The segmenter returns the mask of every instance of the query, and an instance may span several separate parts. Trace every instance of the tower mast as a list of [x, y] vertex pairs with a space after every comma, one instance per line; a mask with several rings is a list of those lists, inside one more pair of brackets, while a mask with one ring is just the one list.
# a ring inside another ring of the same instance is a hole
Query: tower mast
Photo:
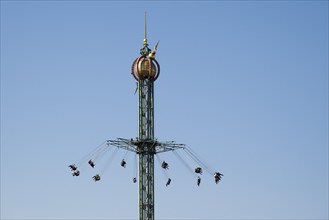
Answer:
[[[145, 12], [144, 25], [144, 41], [143, 48], [140, 49], [140, 56], [136, 58], [132, 65], [132, 74], [138, 83], [138, 90], [139, 98], [138, 107], [139, 111], [138, 122], [139, 134], [137, 140], [118, 139], [110, 142], [113, 145], [128, 150], [136, 152], [139, 156], [139, 167], [138, 171], [139, 183], [139, 220], [154, 220], [154, 156], [155, 154], [184, 148], [185, 144], [177, 144], [173, 141], [158, 142], [154, 137], [154, 83], [160, 75], [160, 66], [155, 57], [155, 56], [159, 41], [152, 51], [148, 46], [147, 39], [146, 14]], [[169, 179], [168, 186], [171, 180]]]
[[146, 13], [145, 11], [144, 26], [144, 46], [141, 50], [141, 56], [143, 60], [139, 63], [137, 63], [137, 72], [141, 72], [138, 82], [139, 100], [138, 104], [139, 114], [139, 121], [138, 125], [139, 129], [139, 140], [142, 142], [147, 141], [137, 148], [139, 156], [139, 167], [138, 171], [139, 175], [139, 219], [142, 220], [146, 219], [150, 220], [154, 220], [154, 156], [155, 152], [152, 143], [154, 140], [154, 79], [151, 72], [155, 72], [154, 65], [151, 59], [147, 57], [150, 53], [147, 42], [146, 21]]

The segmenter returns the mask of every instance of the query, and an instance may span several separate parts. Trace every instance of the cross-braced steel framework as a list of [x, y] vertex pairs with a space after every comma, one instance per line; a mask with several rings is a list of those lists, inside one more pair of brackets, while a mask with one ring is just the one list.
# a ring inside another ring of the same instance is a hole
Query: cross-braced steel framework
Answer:
[[146, 33], [146, 18], [145, 16], [144, 46], [140, 51], [141, 56], [134, 61], [132, 67], [132, 74], [138, 83], [138, 122], [139, 128], [138, 133], [138, 137], [136, 140], [119, 138], [118, 139], [109, 141], [111, 145], [127, 150], [132, 151], [139, 155], [139, 166], [138, 170], [139, 184], [139, 220], [154, 220], [154, 155], [158, 153], [184, 148], [185, 144], [177, 144], [173, 141], [167, 141], [163, 142], [157, 141], [154, 137], [154, 83], [160, 73], [160, 64], [155, 60], [155, 55], [158, 43], [152, 52], [148, 47]]
[[139, 155], [139, 219], [142, 220], [146, 219], [150, 220], [154, 219], [154, 154], [161, 153], [175, 150], [186, 147], [184, 144], [178, 144], [173, 141], [160, 142], [156, 140], [152, 137], [144, 136], [143, 134], [144, 128], [147, 129], [149, 128], [141, 126], [141, 122], [138, 128], [144, 127], [142, 128], [140, 131], [138, 140], [130, 139], [119, 138], [115, 140], [109, 140], [108, 143], [113, 146], [127, 150], [131, 151]]
[[150, 220], [154, 219], [154, 154], [175, 150], [180, 148], [184, 148], [185, 144], [178, 144], [173, 141], [160, 142], [154, 139], [154, 81], [151, 79], [138, 79], [139, 103], [139, 135], [136, 140], [119, 138], [115, 140], [110, 140], [109, 143], [114, 146], [137, 153], [139, 156], [139, 218], [141, 220], [145, 219]]

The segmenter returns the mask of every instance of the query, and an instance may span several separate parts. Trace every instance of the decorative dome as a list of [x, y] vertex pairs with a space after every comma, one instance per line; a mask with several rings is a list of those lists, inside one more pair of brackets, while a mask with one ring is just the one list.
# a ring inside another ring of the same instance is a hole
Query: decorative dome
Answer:
[[[143, 59], [140, 59], [137, 65], [137, 71], [139, 78], [155, 78], [156, 68], [153, 62], [151, 61], [150, 63], [150, 59], [145, 58], [141, 58]], [[151, 67], [150, 65], [151, 63]]]
[[160, 71], [160, 66], [157, 61], [153, 58], [150, 58], [150, 57], [143, 54], [134, 61], [132, 65], [132, 74], [137, 81], [142, 80], [148, 79], [154, 81], [158, 78]]

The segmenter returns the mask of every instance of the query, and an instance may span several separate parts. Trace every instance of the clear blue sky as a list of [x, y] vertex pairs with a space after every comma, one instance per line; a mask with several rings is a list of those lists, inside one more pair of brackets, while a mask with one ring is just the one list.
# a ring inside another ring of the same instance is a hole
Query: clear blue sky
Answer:
[[120, 137], [137, 137], [137, 98], [134, 94], [135, 82], [130, 73], [132, 61], [137, 57], [143, 42], [143, 11], [148, 10], [148, 37], [151, 48], [160, 39], [157, 56], [162, 72], [155, 84], [155, 136], [161, 140], [173, 140], [190, 145], [213, 169], [224, 173], [223, 181], [217, 186], [211, 177], [204, 176], [200, 187], [196, 186], [195, 180], [172, 153], [160, 155], [170, 163], [171, 187], [164, 187], [165, 179], [159, 166], [155, 163], [156, 181], [155, 218], [163, 219], [328, 219], [328, 1], [149, 1], [1, 1], [1, 219], [136, 219], [138, 215], [138, 198], [137, 185], [132, 184], [132, 156], [125, 170], [118, 165], [124, 152], [120, 152], [102, 180], [96, 183], [91, 180], [92, 173], [88, 169], [78, 178], [73, 178], [67, 166], [81, 158], [104, 140]]

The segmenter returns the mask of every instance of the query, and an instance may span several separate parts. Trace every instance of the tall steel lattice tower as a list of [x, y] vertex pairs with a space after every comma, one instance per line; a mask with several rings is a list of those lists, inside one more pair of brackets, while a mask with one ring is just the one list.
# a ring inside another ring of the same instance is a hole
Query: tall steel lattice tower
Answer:
[[132, 67], [132, 74], [138, 83], [138, 110], [139, 114], [138, 119], [138, 125], [139, 129], [138, 134], [140, 140], [137, 147], [139, 156], [139, 208], [140, 206], [139, 213], [140, 219], [154, 219], [154, 155], [156, 152], [154, 146], [154, 83], [160, 73], [160, 66], [154, 56], [157, 48], [157, 44], [153, 51], [148, 48], [146, 28], [146, 15], [145, 18], [144, 46], [140, 51], [141, 56], [134, 61]]
[[[152, 51], [148, 46], [146, 28], [146, 14], [145, 12], [144, 29], [144, 41], [143, 48], [140, 49], [140, 56], [133, 61], [131, 74], [137, 82], [138, 98], [138, 138], [132, 139], [118, 138], [114, 140], [108, 140], [104, 142], [80, 161], [78, 163], [69, 165], [73, 176], [78, 176], [81, 174], [77, 167], [83, 166], [87, 160], [89, 165], [93, 168], [95, 167], [95, 162], [113, 147], [117, 150], [120, 148], [134, 153], [138, 155], [138, 171], [139, 205], [139, 220], [154, 220], [154, 201], [155, 197], [154, 190], [154, 155], [157, 155], [160, 163], [159, 153], [170, 151], [174, 152], [177, 157], [181, 160], [187, 168], [188, 164], [174, 151], [178, 149], [183, 149], [192, 160], [198, 165], [194, 171], [197, 176], [197, 185], [199, 186], [201, 181], [202, 167], [210, 174], [214, 176], [216, 184], [221, 180], [222, 173], [215, 172], [205, 163], [203, 163], [189, 147], [183, 144], [178, 144], [173, 141], [158, 141], [154, 135], [154, 82], [158, 79], [160, 72], [160, 66], [155, 57], [159, 41]], [[93, 176], [94, 181], [99, 181], [105, 170], [104, 168], [100, 173]], [[164, 169], [168, 169], [168, 165], [164, 160], [160, 166]], [[121, 166], [124, 167], [126, 163], [124, 159], [121, 162]], [[137, 182], [137, 177], [133, 177], [133, 183]], [[169, 177], [166, 186], [170, 184], [171, 180]], [[112, 160], [117, 151], [111, 156]], [[193, 172], [193, 167], [190, 171]]]
[[135, 152], [139, 155], [139, 166], [138, 170], [139, 184], [139, 220], [153, 220], [154, 218], [154, 154], [175, 150], [180, 148], [184, 148], [184, 144], [177, 144], [173, 141], [159, 142], [154, 137], [154, 83], [160, 75], [160, 66], [155, 58], [158, 42], [152, 51], [148, 46], [146, 28], [146, 15], [145, 13], [144, 28], [144, 42], [143, 47], [140, 51], [140, 56], [136, 58], [132, 65], [132, 75], [138, 83], [138, 138], [135, 140], [131, 139], [129, 140], [120, 138], [116, 140], [110, 140], [110, 144], [121, 148]]

